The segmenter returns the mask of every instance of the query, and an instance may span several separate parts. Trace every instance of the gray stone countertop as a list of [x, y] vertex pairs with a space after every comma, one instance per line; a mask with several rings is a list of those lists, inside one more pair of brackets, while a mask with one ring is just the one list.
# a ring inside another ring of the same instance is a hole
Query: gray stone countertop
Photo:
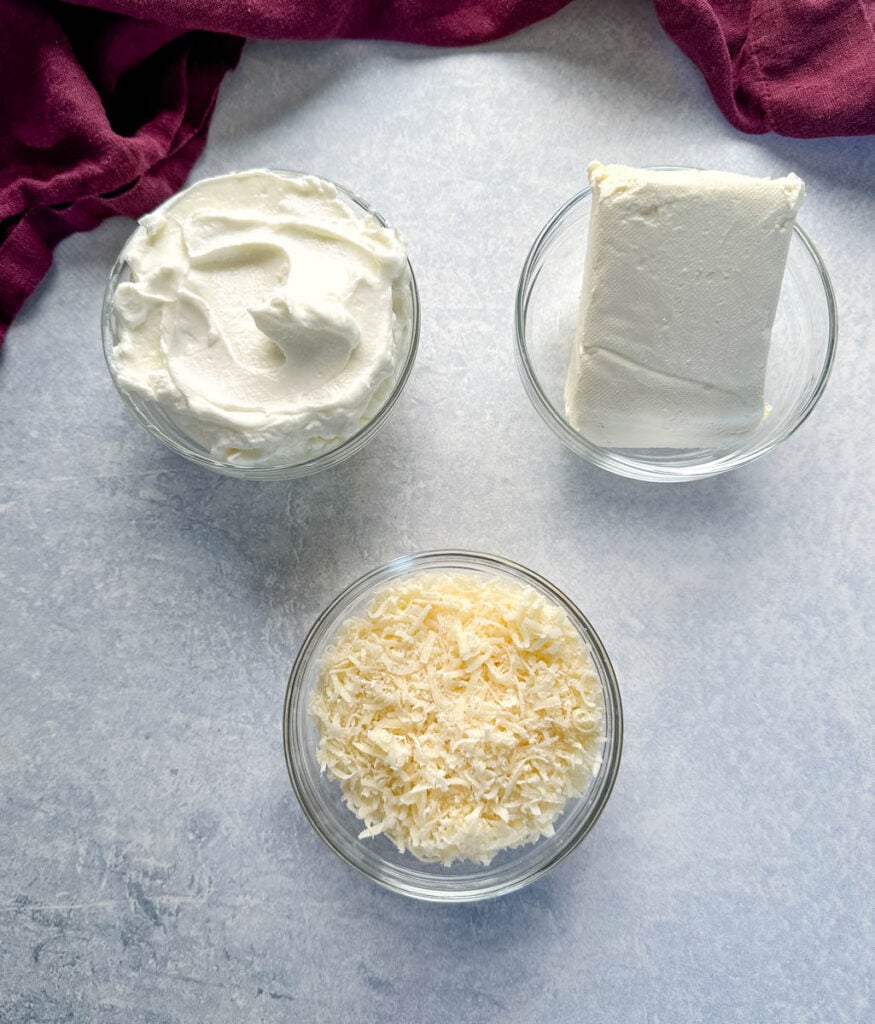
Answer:
[[[407, 236], [423, 299], [422, 346], [414, 377], [387, 426], [364, 451], [336, 469], [292, 483], [254, 484], [209, 474], [166, 451], [141, 430], [119, 401], [105, 370], [97, 329], [103, 284], [132, 223], [116, 220], [61, 245], [53, 270], [10, 332], [0, 371], [0, 1021], [118, 1024], [385, 1021], [649, 1024], [873, 1021], [873, 544], [875, 509], [872, 462], [875, 139], [803, 141], [740, 135], [719, 115], [698, 73], [663, 35], [646, 0], [581, 4], [499, 43], [455, 52], [373, 42], [251, 43], [221, 94], [208, 148], [192, 177], [263, 165], [308, 170], [352, 186]], [[294, 799], [282, 759], [281, 710], [288, 670], [306, 630], [331, 597], [365, 570], [403, 553], [438, 547], [485, 549], [525, 563], [559, 584], [591, 618], [613, 658], [625, 702], [626, 746], [616, 790], [586, 843], [547, 877], [517, 894], [475, 906], [424, 905], [380, 890], [347, 868], [316, 837]], [[802, 219], [832, 274], [840, 309], [839, 354], [828, 390], [809, 421], [775, 453], [737, 472], [686, 486], [635, 483], [593, 468], [563, 448], [528, 404], [513, 361], [514, 288], [530, 242], [551, 213], [583, 185], [590, 159], [646, 164], [689, 164], [768, 174], [795, 170], [809, 185]]]

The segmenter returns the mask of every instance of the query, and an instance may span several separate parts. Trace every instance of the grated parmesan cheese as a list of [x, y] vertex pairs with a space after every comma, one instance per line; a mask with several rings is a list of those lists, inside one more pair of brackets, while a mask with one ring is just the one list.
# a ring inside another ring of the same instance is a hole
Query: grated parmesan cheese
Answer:
[[343, 622], [324, 658], [309, 710], [321, 733], [317, 754], [321, 768], [339, 782], [348, 807], [365, 823], [362, 838], [384, 833], [402, 853], [405, 849], [423, 861], [448, 865], [458, 859], [488, 864], [497, 853], [549, 835], [568, 798], [581, 794], [600, 764], [604, 730], [604, 698], [589, 650], [565, 612], [532, 588], [506, 579], [487, 579], [476, 574], [426, 572], [382, 588], [361, 616]]

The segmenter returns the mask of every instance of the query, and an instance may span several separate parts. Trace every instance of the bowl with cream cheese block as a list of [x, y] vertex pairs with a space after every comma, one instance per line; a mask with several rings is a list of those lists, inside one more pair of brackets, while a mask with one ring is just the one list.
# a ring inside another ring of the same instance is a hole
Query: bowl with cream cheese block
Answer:
[[467, 552], [437, 551], [402, 557], [362, 577], [342, 592], [320, 616], [303, 642], [288, 683], [283, 722], [286, 762], [295, 794], [316, 832], [342, 859], [380, 885], [407, 896], [438, 902], [462, 902], [502, 895], [535, 881], [577, 847], [593, 826], [608, 800], [619, 765], [622, 742], [622, 712], [618, 687], [608, 655], [590, 623], [560, 590], [532, 571], [499, 557]]
[[834, 358], [837, 333], [836, 304], [828, 273], [812, 241], [795, 221], [805, 187], [794, 173], [774, 179], [686, 168], [640, 168], [592, 163], [589, 168], [590, 185], [561, 206], [536, 238], [522, 271], [516, 302], [516, 355], [524, 387], [540, 415], [570, 449], [604, 469], [641, 480], [676, 481], [707, 477], [745, 464], [774, 449], [804, 422], [824, 390]]
[[359, 450], [382, 425], [411, 375], [419, 334], [419, 296], [403, 238], [362, 200], [331, 181], [295, 172], [250, 170], [197, 181], [143, 218], [124, 247], [110, 275], [102, 316], [104, 349], [110, 373], [123, 400], [146, 429], [178, 454], [217, 472], [256, 479], [286, 479], [328, 468]]

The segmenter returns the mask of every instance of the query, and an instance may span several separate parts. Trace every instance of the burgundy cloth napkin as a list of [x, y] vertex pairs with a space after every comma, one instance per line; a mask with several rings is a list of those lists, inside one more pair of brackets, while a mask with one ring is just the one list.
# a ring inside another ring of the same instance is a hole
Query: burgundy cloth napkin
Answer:
[[[207, 127], [222, 76], [237, 63], [244, 37], [316, 39], [331, 37], [383, 38], [438, 45], [468, 44], [496, 38], [556, 12], [566, 0], [273, 0], [0, 0], [0, 345], [15, 314], [50, 267], [54, 246], [71, 232], [90, 229], [112, 214], [140, 216], [181, 187], [205, 143]], [[655, 0], [659, 19], [684, 52], [700, 66], [723, 114], [741, 130], [804, 136], [875, 133], [875, 40], [872, 29], [874, 0]]]
[[723, 115], [737, 128], [752, 133], [774, 132], [804, 138], [875, 133], [875, 0], [655, 0], [658, 19], [683, 52], [699, 66]]

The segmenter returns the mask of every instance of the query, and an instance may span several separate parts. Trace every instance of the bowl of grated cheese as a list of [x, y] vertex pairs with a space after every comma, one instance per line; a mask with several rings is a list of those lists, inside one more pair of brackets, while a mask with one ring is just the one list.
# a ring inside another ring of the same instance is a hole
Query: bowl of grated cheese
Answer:
[[288, 681], [283, 722], [285, 757], [293, 789], [314, 830], [343, 861], [384, 887], [410, 897], [439, 902], [463, 902], [503, 895], [535, 881], [577, 847], [595, 823], [608, 800], [619, 766], [622, 743], [622, 709], [617, 682], [608, 656], [592, 625], [559, 589], [529, 569], [499, 557], [471, 552], [437, 551], [402, 557], [361, 577], [341, 593], [318, 618], [303, 643]]

